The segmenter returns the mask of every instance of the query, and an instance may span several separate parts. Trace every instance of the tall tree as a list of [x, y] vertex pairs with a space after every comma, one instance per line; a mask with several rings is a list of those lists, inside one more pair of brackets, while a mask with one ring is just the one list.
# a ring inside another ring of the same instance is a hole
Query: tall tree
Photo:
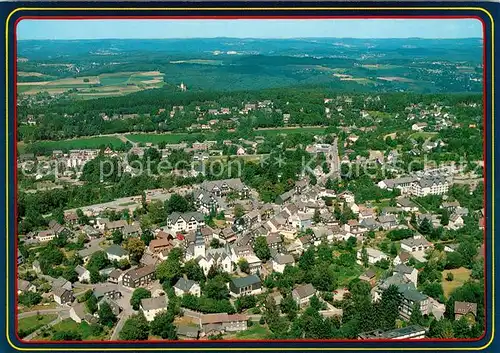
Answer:
[[262, 236], [258, 236], [255, 240], [253, 245], [253, 249], [257, 257], [263, 261], [266, 261], [270, 259], [271, 255], [269, 247], [267, 243], [266, 237]]

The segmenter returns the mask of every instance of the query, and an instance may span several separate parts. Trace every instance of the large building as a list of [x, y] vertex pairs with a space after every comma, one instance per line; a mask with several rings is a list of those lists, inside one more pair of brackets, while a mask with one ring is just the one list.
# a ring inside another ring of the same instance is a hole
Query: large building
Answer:
[[429, 195], [442, 195], [448, 192], [449, 184], [447, 180], [443, 177], [424, 177], [420, 179], [411, 183], [411, 194], [418, 197], [421, 197]]
[[418, 325], [414, 325], [405, 327], [387, 331], [377, 330], [361, 333], [357, 336], [359, 340], [377, 339], [420, 339], [425, 338], [426, 332], [425, 328]]
[[154, 266], [146, 266], [137, 268], [130, 270], [123, 275], [122, 281], [123, 285], [128, 287], [133, 288], [144, 286], [148, 284], [153, 280], [154, 276], [155, 270]]
[[182, 213], [174, 212], [167, 217], [167, 226], [171, 233], [176, 234], [176, 233], [187, 232], [197, 229], [200, 226], [204, 225], [204, 214], [197, 212], [190, 212]]

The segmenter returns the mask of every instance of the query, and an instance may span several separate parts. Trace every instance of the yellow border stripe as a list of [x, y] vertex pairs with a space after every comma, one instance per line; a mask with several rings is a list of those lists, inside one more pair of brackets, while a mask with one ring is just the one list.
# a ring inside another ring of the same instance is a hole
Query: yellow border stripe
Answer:
[[[5, 84], [6, 98], [6, 166], [9, 166], [9, 154], [8, 150], [9, 144], [8, 128], [9, 110], [9, 96], [8, 92], [9, 84], [9, 67], [8, 42], [10, 18], [19, 11], [130, 11], [250, 11], [264, 11], [268, 10], [279, 11], [297, 11], [316, 10], [323, 11], [327, 10], [348, 11], [365, 10], [374, 11], [397, 10], [401, 11], [410, 10], [478, 11], [486, 14], [491, 22], [491, 131], [494, 132], [494, 19], [489, 11], [480, 7], [387, 7], [383, 8], [371, 7], [317, 7], [313, 8], [307, 7], [275, 7], [247, 8], [243, 7], [227, 8], [214, 7], [210, 8], [195, 8], [191, 7], [177, 8], [102, 8], [98, 7], [74, 8], [60, 7], [56, 8], [36, 7], [24, 7], [13, 10], [7, 17], [5, 27], [6, 63], [6, 80]], [[56, 351], [137, 351], [143, 350], [160, 351], [168, 351], [172, 350], [185, 351], [193, 350], [216, 351], [236, 350], [257, 351], [289, 351], [294, 350], [305, 351], [338, 350], [352, 351], [359, 350], [387, 351], [392, 350], [444, 350], [449, 351], [482, 350], [488, 347], [493, 341], [495, 332], [494, 328], [495, 320], [495, 299], [494, 292], [495, 288], [494, 251], [494, 239], [492, 235], [491, 241], [492, 269], [491, 267], [492, 305], [491, 320], [492, 334], [490, 339], [483, 347], [464, 347], [450, 348], [446, 347], [420, 348], [356, 348], [352, 347], [340, 348], [331, 347], [313, 348], [302, 347], [294, 348], [229, 348], [225, 347], [207, 348], [176, 348], [174, 343], [171, 348], [162, 347], [140, 348], [79, 348], [75, 347], [61, 348], [43, 348], [31, 347], [25, 348], [15, 346], [10, 339], [9, 332], [9, 311], [6, 309], [6, 334], [9, 345], [18, 351], [45, 351], [49, 350]], [[9, 221], [7, 216], [6, 225], [7, 236], [6, 241], [6, 268], [7, 284], [9, 280]], [[492, 135], [492, 147], [491, 156], [492, 164], [491, 173], [492, 195], [494, 195], [494, 135]], [[6, 168], [6, 213], [9, 214], [9, 175], [8, 168]], [[492, 197], [492, 225], [491, 234], [494, 235], [494, 197]], [[8, 304], [10, 290], [6, 285], [6, 299]]]

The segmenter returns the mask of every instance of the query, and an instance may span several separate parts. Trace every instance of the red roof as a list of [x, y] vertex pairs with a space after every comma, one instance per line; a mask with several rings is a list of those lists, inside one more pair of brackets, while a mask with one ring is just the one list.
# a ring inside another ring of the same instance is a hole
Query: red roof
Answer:
[[177, 235], [177, 239], [183, 241], [185, 239], [184, 235], [183, 235], [179, 233]]

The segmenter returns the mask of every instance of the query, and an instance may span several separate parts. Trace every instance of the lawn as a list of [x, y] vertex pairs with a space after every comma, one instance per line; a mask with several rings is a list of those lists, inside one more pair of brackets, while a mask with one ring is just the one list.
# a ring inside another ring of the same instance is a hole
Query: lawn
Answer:
[[99, 336], [92, 336], [91, 331], [91, 327], [87, 322], [77, 323], [71, 319], [68, 318], [53, 326], [51, 331], [54, 333], [60, 331], [75, 331], [81, 334], [83, 340], [102, 340], [106, 337], [106, 332]]
[[254, 131], [259, 135], [268, 135], [287, 134], [306, 133], [321, 134], [325, 132], [325, 128], [321, 127], [296, 127], [292, 128], [288, 128], [268, 129], [258, 129]]
[[348, 285], [350, 281], [358, 277], [362, 274], [365, 270], [362, 266], [356, 263], [353, 266], [349, 267], [345, 267], [337, 266], [335, 272], [338, 281], [339, 287], [344, 287]]
[[[55, 302], [49, 302], [51, 303], [40, 304], [30, 307], [23, 307], [19, 308], [19, 313], [27, 312], [31, 312], [40, 310], [44, 310], [55, 309], [57, 305], [56, 304]], [[33, 250], [33, 248], [30, 249]]]
[[35, 315], [28, 317], [19, 319], [18, 324], [18, 328], [19, 332], [23, 331], [24, 335], [28, 335], [33, 332], [34, 332], [44, 326], [53, 321], [57, 318], [57, 314], [50, 314], [46, 315]]
[[80, 149], [98, 149], [102, 146], [106, 146], [110, 145], [114, 148], [120, 148], [124, 143], [119, 138], [110, 136], [103, 137], [97, 137], [76, 139], [56, 141], [40, 141], [29, 144], [18, 145], [21, 154], [25, 150], [30, 150], [30, 149], [35, 151], [40, 150], [45, 151], [49, 150]]
[[[470, 276], [471, 270], [461, 267], [461, 268], [449, 270], [444, 270], [442, 273], [442, 284], [444, 292], [444, 295], [448, 298], [452, 291], [456, 288], [462, 286], [465, 282], [469, 280]], [[447, 281], [446, 278], [447, 274], [451, 272], [454, 276], [454, 281]]]
[[260, 339], [265, 339], [269, 338], [270, 332], [268, 328], [255, 323], [250, 327], [244, 331], [237, 332], [234, 336], [235, 338], [240, 339], [244, 339], [248, 340], [255, 339], [255, 340]]
[[186, 138], [191, 134], [183, 133], [167, 133], [165, 134], [131, 134], [124, 136], [129, 140], [133, 142], [140, 143], [150, 143], [157, 144], [161, 142], [170, 143], [178, 143], [186, 140]]
[[416, 132], [410, 135], [409, 138], [417, 139], [417, 138], [421, 137], [425, 139], [432, 137], [438, 134], [437, 132], [427, 132], [419, 131], [421, 132]]

